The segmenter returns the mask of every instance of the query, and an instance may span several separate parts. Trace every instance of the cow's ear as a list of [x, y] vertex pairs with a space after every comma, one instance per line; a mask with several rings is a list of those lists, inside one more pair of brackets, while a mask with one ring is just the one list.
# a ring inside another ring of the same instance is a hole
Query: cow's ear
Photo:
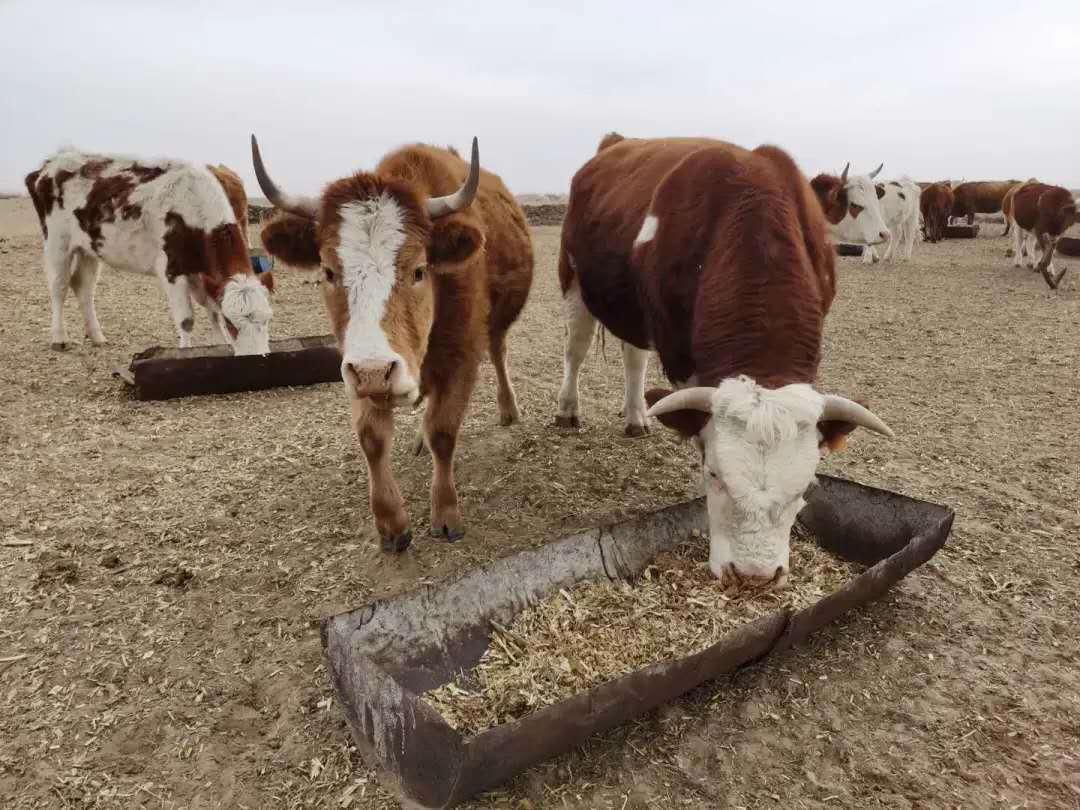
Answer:
[[452, 217], [435, 220], [433, 224], [428, 258], [432, 265], [457, 264], [465, 261], [472, 257], [484, 244], [484, 237], [480, 230], [468, 223]]
[[256, 276], [257, 280], [265, 287], [268, 293], [275, 293], [275, 280], [272, 272], [266, 271]]
[[[696, 409], [682, 409], [658, 415], [656, 418], [665, 426], [675, 431], [685, 438], [690, 438], [699, 434], [709, 422], [710, 414]], [[652, 388], [645, 393], [646, 400], [650, 408], [665, 397], [673, 393], [670, 389]]]
[[281, 213], [272, 218], [262, 229], [260, 235], [265, 250], [276, 258], [291, 266], [303, 269], [314, 269], [320, 265], [320, 256], [316, 232], [315, 221], [289, 214]]
[[819, 434], [819, 449], [823, 455], [833, 452], [840, 452], [846, 448], [847, 436], [855, 430], [857, 426], [853, 422], [829, 420], [818, 422], [817, 427]]

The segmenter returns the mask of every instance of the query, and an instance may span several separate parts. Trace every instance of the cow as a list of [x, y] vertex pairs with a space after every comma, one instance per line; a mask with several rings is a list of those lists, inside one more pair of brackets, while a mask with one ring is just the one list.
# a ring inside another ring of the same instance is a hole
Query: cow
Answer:
[[953, 204], [954, 196], [950, 183], [944, 181], [929, 185], [921, 192], [919, 205], [924, 225], [926, 240], [932, 243], [937, 242], [944, 238], [946, 228]]
[[[1012, 199], [1018, 189], [1027, 183], [1033, 183], [1038, 181], [1033, 177], [1025, 181], [1019, 181], [1015, 183], [1007, 190], [1002, 199], [1002, 211], [1006, 224], [1005, 230], [1002, 235], [1006, 235], [1010, 232], [1011, 228]], [[1006, 249], [1005, 255], [1011, 258], [1014, 254], [1014, 249], [1010, 247]]]
[[[568, 333], [556, 426], [579, 426], [578, 376], [598, 323], [623, 342], [625, 377], [625, 433], [642, 434], [650, 415], [694, 441], [701, 454], [708, 502], [711, 571], [724, 582], [752, 579], [782, 586], [789, 567], [789, 533], [822, 452], [839, 448], [858, 424], [891, 436], [884, 422], [863, 406], [839, 396], [819, 394], [813, 387], [820, 359], [823, 323], [835, 293], [835, 258], [822, 209], [808, 183], [789, 156], [774, 145], [747, 150], [726, 142], [702, 138], [628, 139], [598, 152], [573, 177], [559, 256], [558, 272]], [[678, 390], [643, 388], [649, 350], [657, 350], [665, 375]]]
[[[951, 217], [955, 219], [966, 219], [969, 226], [973, 224], [975, 213], [990, 214], [1002, 211], [1003, 200], [1008, 190], [1022, 181], [1016, 180], [1006, 181], [974, 181], [961, 183], [953, 188], [954, 196]], [[1008, 235], [1010, 226], [1007, 219], [1003, 236]]]
[[431, 534], [440, 539], [456, 542], [465, 532], [452, 470], [458, 435], [485, 349], [495, 367], [500, 424], [509, 426], [521, 418], [509, 375], [506, 336], [527, 301], [533, 274], [532, 242], [522, 209], [496, 174], [481, 170], [476, 139], [469, 164], [452, 151], [417, 143], [386, 154], [371, 173], [359, 172], [329, 183], [318, 198], [296, 197], [283, 192], [269, 177], [253, 135], [252, 149], [255, 172], [264, 194], [281, 212], [265, 226], [260, 235], [268, 253], [297, 268], [322, 268], [322, 297], [343, 358], [341, 369], [351, 406], [351, 421], [367, 463], [370, 506], [383, 551], [404, 551], [413, 540], [408, 515], [390, 464], [395, 408], [427, 402], [422, 437], [434, 460], [431, 487]]
[[[1059, 274], [1055, 272], [1052, 260], [1058, 238], [1078, 220], [1078, 203], [1069, 190], [1063, 187], [1036, 182], [1028, 182], [1021, 185], [1012, 192], [1009, 215], [1014, 229], [1014, 266], [1019, 267], [1026, 264], [1039, 272], [1052, 290], [1058, 287], [1067, 269], [1063, 268]], [[1040, 255], [1036, 261], [1035, 249], [1037, 244]]]
[[44, 238], [44, 259], [52, 309], [51, 348], [62, 351], [68, 347], [63, 312], [68, 287], [77, 292], [87, 336], [95, 346], [107, 342], [96, 315], [94, 296], [100, 264], [157, 277], [164, 289], [181, 348], [190, 346], [193, 323], [192, 299], [206, 308], [221, 338], [238, 355], [268, 353], [271, 310], [269, 296], [274, 284], [270, 273], [254, 276], [247, 251], [246, 220], [238, 220], [238, 209], [247, 205], [240, 179], [223, 167], [202, 167], [178, 160], [140, 158], [66, 150], [47, 158], [25, 181], [37, 213]]
[[830, 225], [832, 233], [839, 241], [874, 246], [890, 240], [892, 235], [883, 218], [874, 179], [883, 168], [883, 163], [867, 175], [848, 176], [849, 163], [840, 178], [825, 174], [818, 174], [810, 183]]
[[[876, 184], [875, 188], [883, 218], [890, 235], [882, 256], [882, 261], [889, 261], [895, 256], [900, 260], [910, 259], [919, 229], [920, 212], [919, 201], [921, 190], [910, 178], [905, 176], [894, 180]], [[878, 257], [873, 246], [867, 246], [863, 253], [863, 264], [871, 264], [877, 261]]]

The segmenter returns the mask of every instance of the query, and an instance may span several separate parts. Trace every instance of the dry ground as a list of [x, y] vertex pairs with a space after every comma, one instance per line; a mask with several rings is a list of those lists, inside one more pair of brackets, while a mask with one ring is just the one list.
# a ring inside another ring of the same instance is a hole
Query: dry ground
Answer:
[[[318, 619], [585, 527], [642, 512], [696, 494], [691, 455], [661, 429], [635, 441], [620, 434], [621, 374], [617, 345], [590, 359], [584, 379], [585, 429], [575, 434], [550, 429], [561, 366], [562, 332], [554, 270], [558, 228], [536, 228], [537, 282], [523, 320], [512, 334], [513, 375], [527, 413], [523, 425], [498, 429], [490, 368], [486, 367], [466, 424], [458, 475], [471, 533], [451, 547], [421, 539], [401, 558], [377, 553], [365, 504], [364, 465], [349, 434], [341, 385], [161, 403], [132, 402], [108, 371], [148, 345], [175, 341], [163, 300], [153, 281], [106, 272], [99, 290], [101, 319], [111, 344], [59, 354], [48, 350], [48, 310], [36, 223], [26, 200], [0, 201], [0, 790], [4, 807], [396, 807], [356, 755], [327, 681], [318, 641]], [[992, 225], [979, 240], [918, 246], [914, 262], [896, 269], [841, 260], [840, 292], [829, 322], [822, 388], [869, 397], [899, 435], [893, 443], [862, 435], [822, 469], [954, 506], [959, 516], [946, 550], [886, 599], [792, 653], [727, 678], [475, 801], [474, 807], [766, 807], [1080, 807], [1080, 579], [1077, 428], [1080, 387], [1080, 262], [1054, 294], [1032, 273], [1011, 269]], [[278, 337], [326, 331], [316, 291], [301, 274], [282, 274], [273, 330]], [[417, 528], [423, 527], [430, 462], [407, 456], [400, 440], [395, 461]], [[80, 321], [73, 301], [67, 321], [76, 336]], [[417, 417], [405, 417], [402, 432], [410, 437]]]

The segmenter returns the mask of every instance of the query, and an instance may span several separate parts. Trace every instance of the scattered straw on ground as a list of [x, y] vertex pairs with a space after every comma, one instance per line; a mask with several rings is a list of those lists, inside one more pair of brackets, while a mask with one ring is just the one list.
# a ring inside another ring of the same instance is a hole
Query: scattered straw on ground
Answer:
[[782, 592], [724, 589], [708, 568], [708, 543], [696, 536], [657, 556], [634, 583], [589, 581], [558, 591], [516, 617], [509, 627], [496, 626], [490, 647], [474, 669], [422, 697], [455, 728], [472, 734], [520, 717], [652, 663], [680, 658], [703, 650], [740, 625], [785, 606], [799, 609], [838, 589], [857, 572], [857, 567], [831, 556], [796, 528], [792, 536], [792, 578]]

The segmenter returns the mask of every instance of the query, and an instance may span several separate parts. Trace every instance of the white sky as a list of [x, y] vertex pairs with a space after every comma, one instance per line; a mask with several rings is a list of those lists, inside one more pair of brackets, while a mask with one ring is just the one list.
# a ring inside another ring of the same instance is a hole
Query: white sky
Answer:
[[250, 166], [248, 135], [257, 133], [271, 174], [291, 192], [309, 193], [352, 170], [370, 168], [387, 149], [415, 140], [466, 147], [473, 133], [479, 136], [483, 164], [502, 175], [513, 192], [565, 192], [571, 176], [608, 129], [636, 136], [709, 135], [752, 147], [770, 141], [790, 151], [807, 174], [844, 165], [866, 170], [884, 160], [886, 175], [909, 174], [917, 179], [1034, 177], [1080, 188], [1080, 0], [945, 2], [744, 2], [734, 11], [721, 2], [559, 2], [327, 3], [308, 0], [245, 2], [0, 1], [0, 189], [23, 190], [22, 177], [59, 145], [224, 163], [240, 171], [251, 195], [259, 195]]

